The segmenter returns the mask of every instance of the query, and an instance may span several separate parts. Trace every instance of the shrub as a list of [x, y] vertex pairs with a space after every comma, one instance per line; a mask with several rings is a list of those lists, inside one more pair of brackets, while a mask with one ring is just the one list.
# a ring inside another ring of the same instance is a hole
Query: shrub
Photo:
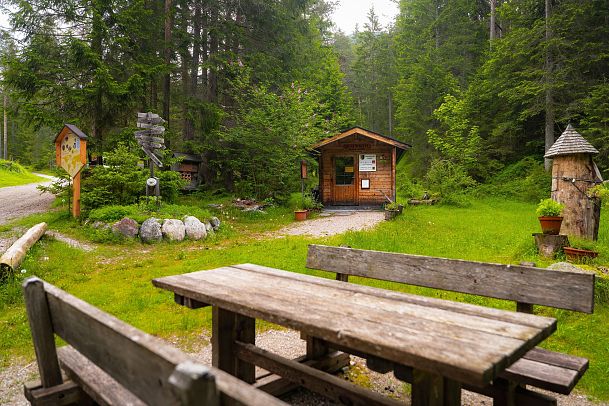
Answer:
[[111, 205], [99, 208], [90, 211], [88, 217], [91, 222], [100, 221], [108, 223], [120, 220], [125, 217], [134, 217], [138, 213], [137, 206], [130, 206]]
[[525, 158], [504, 168], [488, 180], [487, 184], [478, 186], [474, 192], [475, 195], [481, 197], [497, 197], [515, 199], [531, 202], [536, 202], [550, 194], [551, 179], [551, 175], [544, 170], [543, 161], [530, 157]]
[[[148, 176], [148, 171], [138, 165], [140, 159], [137, 152], [130, 151], [127, 146], [121, 144], [113, 151], [107, 153], [105, 161], [107, 166], [95, 166], [83, 181], [82, 188], [81, 202], [86, 210], [90, 210], [109, 205], [127, 205], [136, 204], [145, 193], [145, 182]], [[182, 181], [178, 173], [170, 171], [159, 171], [157, 175], [160, 183], [160, 191], [164, 201], [173, 202], [176, 198], [182, 185]]]
[[459, 206], [464, 206], [470, 204], [466, 194], [476, 183], [467, 173], [465, 169], [462, 165], [450, 161], [442, 160], [434, 160], [426, 176], [426, 180], [431, 191], [438, 193], [442, 200], [442, 204], [447, 204]]
[[564, 208], [564, 205], [557, 202], [550, 198], [540, 200], [540, 202], [537, 207], [536, 212], [538, 216], [543, 217], [541, 216], [552, 217], [561, 216], [562, 212]]
[[19, 174], [26, 174], [27, 172], [23, 166], [16, 162], [5, 160], [0, 160], [0, 170], [3, 170]]

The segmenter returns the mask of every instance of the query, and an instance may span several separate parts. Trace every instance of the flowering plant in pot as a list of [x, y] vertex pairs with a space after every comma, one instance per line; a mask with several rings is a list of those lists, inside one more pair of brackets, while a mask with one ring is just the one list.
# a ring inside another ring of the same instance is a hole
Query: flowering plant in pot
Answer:
[[558, 235], [560, 231], [560, 227], [563, 220], [562, 214], [564, 207], [564, 205], [557, 202], [550, 198], [541, 200], [537, 207], [536, 212], [538, 216], [542, 230], [544, 234]]

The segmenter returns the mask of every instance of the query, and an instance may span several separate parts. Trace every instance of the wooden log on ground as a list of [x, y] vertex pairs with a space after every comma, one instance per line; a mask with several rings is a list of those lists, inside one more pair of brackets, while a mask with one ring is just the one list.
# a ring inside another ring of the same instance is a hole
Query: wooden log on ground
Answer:
[[438, 199], [410, 199], [408, 202], [409, 205], [435, 205], [438, 201]]
[[27, 252], [42, 236], [46, 232], [47, 224], [43, 222], [36, 225], [31, 228], [8, 249], [0, 258], [0, 280], [4, 279], [6, 276], [21, 264], [25, 257]]

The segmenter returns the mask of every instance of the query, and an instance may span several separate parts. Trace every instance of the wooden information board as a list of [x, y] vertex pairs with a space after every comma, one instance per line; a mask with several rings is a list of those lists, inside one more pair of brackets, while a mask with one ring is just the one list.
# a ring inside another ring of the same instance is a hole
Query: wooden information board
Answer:
[[69, 174], [72, 179], [73, 187], [73, 196], [72, 213], [74, 217], [80, 216], [80, 172], [87, 162], [87, 155], [86, 151], [87, 137], [78, 127], [70, 124], [66, 124], [56, 137], [55, 141], [56, 151], [56, 164], [64, 169]]

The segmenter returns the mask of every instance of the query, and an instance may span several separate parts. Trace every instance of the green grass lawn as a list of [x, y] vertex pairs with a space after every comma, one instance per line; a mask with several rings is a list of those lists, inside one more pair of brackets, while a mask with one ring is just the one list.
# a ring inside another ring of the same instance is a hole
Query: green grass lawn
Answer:
[[[202, 329], [209, 333], [211, 324], [210, 309], [190, 310], [173, 304], [173, 296], [168, 292], [153, 288], [151, 278], [246, 262], [321, 276], [331, 275], [305, 269], [307, 243], [321, 243], [331, 245], [347, 244], [352, 247], [505, 263], [517, 263], [524, 260], [546, 266], [549, 262], [538, 258], [531, 233], [539, 230], [533, 204], [487, 200], [466, 208], [443, 207], [439, 206], [406, 208], [402, 216], [391, 222], [384, 222], [374, 230], [318, 239], [298, 237], [270, 238], [262, 234], [288, 223], [292, 216], [288, 209], [270, 209], [267, 214], [243, 214], [227, 209], [216, 212], [225, 222], [224, 228], [215, 238], [202, 242], [163, 243], [153, 246], [145, 246], [138, 243], [104, 244], [90, 254], [45, 238], [31, 251], [22, 267], [26, 272], [17, 276], [16, 280], [0, 288], [0, 365], [8, 365], [14, 357], [34, 358], [20, 290], [20, 280], [29, 275], [36, 275], [149, 333], [176, 341], [186, 350], [196, 345]], [[609, 400], [609, 333], [609, 283], [604, 279], [598, 283], [596, 309], [593, 315], [546, 308], [536, 308], [537, 313], [558, 318], [558, 331], [543, 344], [548, 348], [590, 358], [590, 368], [577, 388], [596, 399]], [[496, 307], [514, 309], [513, 303], [376, 281], [354, 280], [359, 283]], [[25, 225], [46, 219], [52, 227], [81, 238], [87, 237], [85, 233], [64, 215], [56, 213], [34, 217], [20, 222]], [[590, 267], [599, 269], [609, 264], [609, 220], [603, 215], [599, 243], [600, 256]], [[267, 323], [259, 323], [259, 329], [270, 328]]]
[[17, 173], [12, 171], [4, 170], [0, 168], [0, 188], [4, 187], [21, 185], [26, 184], [32, 183], [39, 182], [46, 180], [45, 178], [35, 175], [31, 173]]

